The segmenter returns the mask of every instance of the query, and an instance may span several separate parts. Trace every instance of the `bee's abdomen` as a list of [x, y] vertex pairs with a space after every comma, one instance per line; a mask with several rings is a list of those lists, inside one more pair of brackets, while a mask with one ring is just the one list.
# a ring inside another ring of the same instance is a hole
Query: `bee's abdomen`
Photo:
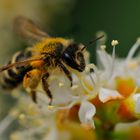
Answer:
[[[14, 67], [10, 69], [4, 71], [1, 77], [1, 84], [2, 88], [7, 89], [14, 89], [16, 87], [22, 82], [23, 78], [27, 71], [29, 71], [31, 69], [30, 66], [17, 66], [19, 67]], [[8, 64], [12, 64], [18, 62], [28, 59], [30, 56], [31, 58], [31, 52], [29, 51], [21, 51], [23, 52], [18, 52], [14, 54], [11, 60]]]

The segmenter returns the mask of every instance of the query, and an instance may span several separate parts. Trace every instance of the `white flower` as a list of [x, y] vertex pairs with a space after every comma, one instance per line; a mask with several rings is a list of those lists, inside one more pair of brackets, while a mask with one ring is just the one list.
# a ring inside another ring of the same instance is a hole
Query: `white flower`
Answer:
[[[26, 128], [22, 131], [14, 134], [17, 136], [26, 138], [28, 135], [30, 139], [36, 134], [42, 135], [44, 140], [50, 139], [54, 139], [54, 140], [58, 139], [59, 135], [59, 130], [57, 130], [56, 121], [56, 113], [60, 110], [68, 110], [78, 103], [80, 107], [78, 114], [81, 125], [88, 129], [95, 128], [94, 120], [93, 118], [96, 112], [96, 108], [93, 104], [88, 101], [94, 99], [97, 95], [102, 103], [106, 103], [108, 101], [119, 99], [125, 99], [117, 90], [115, 85], [116, 81], [115, 77], [130, 76], [135, 80], [138, 86], [138, 78], [139, 80], [138, 72], [140, 71], [139, 58], [132, 58], [139, 45], [139, 41], [137, 41], [130, 51], [126, 59], [121, 59], [115, 58], [115, 46], [119, 43], [116, 41], [112, 42], [113, 48], [112, 55], [109, 55], [106, 51], [104, 46], [100, 49], [98, 48], [97, 52], [100, 62], [98, 65], [98, 67], [93, 64], [87, 64], [85, 71], [81, 73], [71, 70], [73, 82], [73, 86], [70, 88], [70, 82], [67, 78], [65, 74], [58, 70], [53, 70], [48, 79], [49, 88], [51, 92], [53, 97], [52, 106], [48, 106], [49, 102], [49, 98], [47, 96], [45, 92], [42, 88], [41, 82], [37, 89], [37, 100], [38, 104], [33, 104], [29, 96], [21, 95], [18, 98], [18, 102], [15, 108], [17, 109], [20, 114], [17, 118], [22, 126], [28, 126], [27, 131]], [[140, 115], [140, 94], [133, 94], [133, 98], [135, 105], [135, 112]], [[44, 137], [42, 133], [45, 133]], [[27, 104], [29, 106], [26, 108]], [[47, 135], [45, 132], [48, 132]], [[93, 70], [93, 72], [89, 71]], [[32, 104], [32, 106], [29, 105]]]
[[139, 38], [136, 42], [131, 48], [125, 60], [125, 58], [115, 58], [115, 47], [113, 47], [112, 56], [111, 55], [107, 53], [105, 49], [99, 49], [97, 50], [98, 60], [99, 58], [98, 62], [101, 62], [97, 65], [100, 65], [100, 70], [102, 71], [101, 76], [102, 79], [107, 80], [111, 80], [115, 78], [116, 76], [120, 76], [122, 77], [127, 76], [131, 76], [135, 78], [133, 79], [138, 79], [136, 78], [139, 73], [138, 74], [138, 70], [140, 70], [139, 59], [139, 57], [133, 58], [133, 57], [135, 53], [139, 47], [140, 45], [140, 43]]
[[135, 94], [134, 93], [133, 98], [135, 105], [135, 112], [136, 114], [140, 114], [140, 94]]
[[117, 90], [113, 90], [104, 88], [100, 88], [99, 93], [99, 97], [100, 101], [102, 101], [104, 103], [111, 100], [119, 99], [123, 99], [124, 97], [120, 94], [119, 93]]
[[79, 111], [78, 116], [79, 114], [79, 118], [83, 126], [88, 127], [90, 127], [91, 129], [91, 127], [95, 128], [95, 126], [93, 120], [93, 116], [95, 115], [96, 111], [96, 109], [94, 105], [89, 102], [84, 100], [85, 101], [82, 101]]

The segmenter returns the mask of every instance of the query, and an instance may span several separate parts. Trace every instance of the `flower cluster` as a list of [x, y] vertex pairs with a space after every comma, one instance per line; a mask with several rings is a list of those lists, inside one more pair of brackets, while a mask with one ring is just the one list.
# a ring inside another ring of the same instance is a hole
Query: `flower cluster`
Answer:
[[[81, 73], [71, 70], [73, 79], [73, 85], [74, 86], [70, 87], [70, 82], [62, 72], [58, 70], [54, 70], [50, 76], [49, 81], [50, 89], [53, 95], [53, 101], [51, 106], [47, 104], [49, 104], [49, 100], [44, 93], [44, 92], [39, 84], [37, 91], [39, 92], [37, 93], [38, 104], [34, 104], [26, 94], [19, 95], [17, 90], [12, 93], [13, 97], [17, 98], [17, 102], [10, 112], [4, 120], [0, 122], [0, 135], [2, 136], [6, 130], [14, 121], [18, 122], [17, 130], [13, 131], [10, 136], [11, 140], [37, 139], [48, 140], [79, 139], [104, 139], [105, 137], [108, 139], [115, 139], [121, 135], [123, 138], [129, 136], [133, 139], [137, 138], [138, 140], [140, 137], [139, 133], [140, 131], [139, 123], [140, 123], [139, 117], [140, 113], [140, 82], [139, 78], [140, 64], [140, 56], [134, 57], [134, 55], [140, 45], [140, 39], [138, 39], [134, 45], [130, 50], [126, 58], [116, 58], [115, 53], [115, 49], [118, 44], [118, 40], [113, 40], [111, 43], [113, 50], [111, 55], [106, 52], [106, 46], [103, 44], [104, 40], [102, 39], [97, 42], [97, 64], [89, 64], [89, 53], [85, 51], [85, 56], [87, 64], [85, 71]], [[92, 133], [86, 130], [93, 130]], [[125, 133], [122, 134], [123, 130]]]

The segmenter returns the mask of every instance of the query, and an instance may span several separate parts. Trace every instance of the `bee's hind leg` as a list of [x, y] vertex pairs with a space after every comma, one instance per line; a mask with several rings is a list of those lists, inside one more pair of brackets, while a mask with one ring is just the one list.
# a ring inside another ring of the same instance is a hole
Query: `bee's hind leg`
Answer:
[[42, 85], [45, 92], [50, 99], [49, 105], [52, 105], [53, 96], [52, 95], [50, 89], [49, 91], [49, 86], [47, 82], [47, 78], [49, 77], [49, 73], [46, 73], [42, 78]]
[[42, 75], [40, 70], [37, 69], [33, 69], [33, 70], [27, 72], [24, 77], [23, 80], [23, 87], [28, 90], [31, 97], [34, 103], [37, 103], [36, 90], [37, 87], [41, 79], [41, 75]]
[[32, 90], [30, 91], [30, 95], [34, 103], [37, 103], [37, 100], [36, 91]]

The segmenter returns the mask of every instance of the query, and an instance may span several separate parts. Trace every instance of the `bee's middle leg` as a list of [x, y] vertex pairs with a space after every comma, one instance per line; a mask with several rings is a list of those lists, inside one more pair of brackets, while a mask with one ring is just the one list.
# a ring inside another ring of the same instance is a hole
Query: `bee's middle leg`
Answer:
[[53, 97], [50, 90], [49, 91], [49, 86], [47, 82], [48, 76], [49, 78], [49, 73], [45, 73], [47, 74], [43, 75], [42, 80], [42, 85], [45, 92], [50, 99], [49, 105], [53, 104], [52, 103]]

